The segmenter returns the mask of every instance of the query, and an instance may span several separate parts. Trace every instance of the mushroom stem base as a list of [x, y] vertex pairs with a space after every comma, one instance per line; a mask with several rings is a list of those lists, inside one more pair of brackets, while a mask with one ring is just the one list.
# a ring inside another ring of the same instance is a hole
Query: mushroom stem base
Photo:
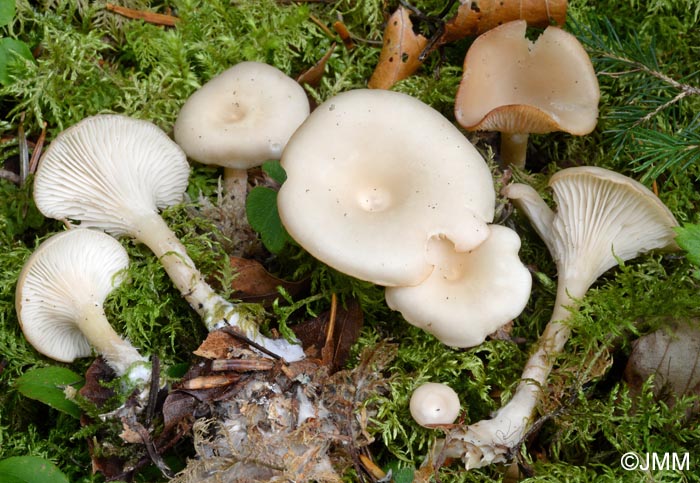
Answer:
[[571, 332], [566, 322], [576, 302], [570, 297], [581, 298], [587, 290], [588, 285], [567, 291], [566, 284], [561, 281], [551, 319], [540, 338], [536, 351], [529, 358], [524, 368], [519, 385], [510, 401], [495, 413], [491, 419], [483, 420], [471, 425], [453, 430], [448, 436], [441, 450], [441, 457], [461, 458], [467, 469], [479, 468], [495, 463], [507, 462], [526, 438], [532, 422], [532, 418], [554, 364], [556, 355], [561, 353]]
[[208, 330], [212, 331], [227, 326], [239, 327], [245, 336], [290, 362], [304, 358], [303, 350], [300, 345], [290, 343], [283, 339], [273, 340], [260, 335], [255, 324], [239, 306], [228, 301], [215, 292], [203, 277], [188, 254], [185, 247], [170, 229], [160, 216], [153, 214], [140, 217], [135, 224], [133, 236], [151, 249], [158, 258], [174, 284], [193, 309], [200, 315]]

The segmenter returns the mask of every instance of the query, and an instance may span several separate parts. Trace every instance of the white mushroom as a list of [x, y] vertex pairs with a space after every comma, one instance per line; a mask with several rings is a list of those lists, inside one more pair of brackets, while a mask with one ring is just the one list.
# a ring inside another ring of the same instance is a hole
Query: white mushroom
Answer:
[[428, 259], [435, 267], [430, 276], [419, 285], [407, 287], [390, 287], [386, 289], [386, 299], [390, 308], [400, 311], [407, 321], [433, 334], [444, 344], [454, 347], [471, 347], [481, 344], [487, 336], [520, 314], [529, 300], [531, 285], [531, 275], [518, 257], [520, 239], [514, 231], [502, 226], [491, 225], [489, 238], [476, 248], [467, 252], [456, 252], [449, 241], [438, 239], [431, 240], [428, 249]]
[[474, 41], [465, 57], [464, 72], [455, 100], [455, 116], [460, 125], [470, 130], [501, 131], [501, 155], [505, 163], [525, 167], [528, 133], [548, 133], [554, 131], [563, 131], [576, 135], [588, 134], [596, 127], [598, 114], [599, 87], [593, 66], [585, 50], [576, 37], [557, 27], [550, 26], [533, 42], [525, 37], [527, 23], [524, 19], [506, 23], [483, 34]]
[[411, 397], [409, 405], [410, 412], [413, 418], [419, 425], [427, 427], [434, 425], [445, 425], [452, 424], [457, 418], [461, 409], [459, 398], [456, 392], [450, 387], [444, 384], [428, 382], [421, 385], [415, 389]]
[[304, 357], [301, 347], [282, 340], [272, 340], [259, 335], [254, 323], [246, 318], [237, 306], [230, 303], [214, 292], [201, 275], [182, 244], [160, 216], [158, 210], [182, 202], [188, 181], [189, 167], [184, 153], [165, 133], [151, 123], [117, 115], [100, 115], [87, 118], [57, 136], [42, 157], [35, 177], [34, 198], [37, 206], [44, 215], [69, 223], [74, 220], [80, 221], [82, 227], [96, 227], [114, 236], [129, 236], [148, 246], [160, 260], [175, 285], [194, 310], [201, 315], [208, 329], [212, 330], [227, 324], [238, 327], [250, 338], [290, 361]]
[[491, 174], [484, 160], [458, 129], [434, 109], [407, 95], [390, 91], [361, 89], [342, 93], [319, 106], [292, 136], [280, 160], [287, 173], [287, 179], [279, 192], [278, 203], [281, 219], [291, 236], [316, 258], [341, 271], [357, 278], [388, 286], [418, 284], [431, 274], [432, 266], [426, 258], [426, 248], [429, 238], [442, 237], [453, 243], [457, 251], [468, 251], [480, 245], [489, 235], [488, 225], [494, 215], [495, 196]]
[[189, 157], [201, 163], [224, 167], [224, 192], [240, 201], [245, 199], [247, 184], [247, 168], [258, 166], [268, 159], [279, 159], [284, 148], [291, 135], [309, 114], [310, 108], [305, 91], [298, 83], [273, 66], [257, 62], [242, 62], [224, 71], [212, 79], [191, 95], [182, 107], [174, 126], [174, 138]]
[[551, 319], [524, 369], [519, 386], [510, 401], [489, 419], [453, 431], [444, 449], [446, 455], [462, 458], [467, 468], [481, 467], [496, 462], [503, 462], [520, 444], [530, 425], [530, 421], [557, 354], [561, 352], [570, 334], [570, 329], [566, 322], [573, 308], [599, 276], [622, 261], [628, 260], [650, 250], [677, 248], [674, 240], [677, 223], [672, 214], [651, 191], [639, 183], [618, 173], [595, 167], [581, 167], [562, 170], [549, 179], [557, 207], [557, 213], [551, 210], [533, 188], [526, 185], [515, 184], [505, 187], [504, 192], [528, 217], [536, 230], [546, 244], [557, 266], [558, 278], [557, 298]]
[[27, 340], [39, 352], [58, 361], [71, 362], [75, 359], [90, 356], [93, 347], [119, 376], [126, 375], [134, 381], [146, 381], [150, 376], [150, 365], [147, 358], [140, 355], [134, 347], [115, 332], [105, 315], [103, 304], [109, 293], [122, 282], [124, 270], [128, 267], [128, 256], [123, 247], [112, 237], [99, 231], [86, 229], [74, 229], [55, 235], [43, 242], [28, 259], [19, 276], [16, 293], [16, 309], [20, 325]]

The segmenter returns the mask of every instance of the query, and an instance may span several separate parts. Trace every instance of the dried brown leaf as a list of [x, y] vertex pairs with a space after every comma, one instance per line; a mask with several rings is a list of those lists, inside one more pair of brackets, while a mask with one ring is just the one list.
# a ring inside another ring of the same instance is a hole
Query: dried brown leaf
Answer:
[[305, 291], [308, 285], [307, 281], [292, 282], [283, 280], [272, 275], [257, 261], [236, 257], [231, 257], [230, 260], [231, 265], [237, 275], [232, 284], [234, 291], [234, 296], [245, 302], [255, 303], [270, 304], [276, 299], [280, 297], [277, 287], [282, 287], [293, 297], [297, 296]]
[[194, 354], [207, 359], [224, 359], [228, 358], [231, 352], [232, 348], [242, 346], [242, 343], [237, 339], [231, 335], [223, 331], [218, 330], [209, 333], [207, 337], [194, 352]]
[[336, 43], [333, 43], [324, 56], [310, 68], [299, 75], [296, 80], [301, 85], [307, 84], [312, 87], [316, 87], [319, 85], [324, 74], [326, 65], [336, 47]]
[[531, 26], [543, 28], [552, 24], [563, 26], [566, 18], [567, 0], [473, 0], [464, 2], [460, 5], [455, 16], [445, 24], [444, 32], [437, 44], [443, 44], [461, 39], [466, 37], [479, 35], [506, 22], [523, 19]]
[[409, 76], [417, 70], [423, 63], [417, 58], [426, 46], [428, 41], [425, 37], [413, 31], [413, 25], [410, 19], [408, 10], [401, 5], [389, 19], [384, 33], [383, 44], [378, 63], [368, 83], [368, 88], [383, 89], [388, 89], [397, 82]]
[[350, 299], [345, 306], [339, 306], [336, 311], [331, 346], [326, 344], [327, 335], [331, 319], [331, 310], [325, 312], [317, 317], [298, 324], [293, 327], [295, 333], [300, 340], [307, 353], [314, 357], [322, 357], [323, 348], [327, 346], [325, 358], [330, 362], [329, 366], [332, 371], [336, 371], [344, 365], [349, 356], [352, 345], [357, 341], [363, 322], [363, 314], [359, 304], [356, 300]]

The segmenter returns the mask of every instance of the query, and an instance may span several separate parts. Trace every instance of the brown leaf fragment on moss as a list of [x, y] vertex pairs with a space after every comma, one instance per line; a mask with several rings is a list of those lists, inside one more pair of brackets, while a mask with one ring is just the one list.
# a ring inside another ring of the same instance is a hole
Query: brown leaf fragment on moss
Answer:
[[376, 89], [388, 89], [397, 82], [413, 74], [423, 63], [417, 59], [427, 44], [427, 39], [423, 36], [414, 32], [412, 23], [409, 16], [409, 11], [401, 5], [389, 19], [384, 34], [383, 45], [378, 63], [368, 83], [368, 87]]
[[437, 43], [439, 45], [458, 40], [466, 37], [479, 35], [506, 22], [522, 19], [527, 20], [528, 26], [539, 27], [545, 27], [552, 24], [563, 26], [566, 18], [567, 0], [467, 0], [460, 5], [455, 16], [445, 24], [443, 35]]
[[334, 42], [324, 55], [324, 56], [311, 67], [299, 75], [296, 80], [301, 85], [308, 85], [312, 87], [317, 87], [320, 83], [323, 77], [327, 63], [336, 47]]
[[332, 338], [327, 342], [327, 336], [331, 319], [331, 311], [324, 312], [316, 318], [305, 321], [296, 325], [292, 328], [308, 354], [312, 357], [321, 358], [324, 347], [326, 347], [326, 356], [331, 372], [336, 371], [343, 367], [349, 356], [352, 345], [357, 341], [363, 322], [363, 314], [359, 304], [355, 299], [347, 300], [345, 305], [339, 304], [336, 311]]
[[237, 274], [232, 284], [234, 291], [234, 296], [244, 302], [270, 304], [276, 299], [280, 297], [278, 287], [282, 287], [293, 297], [302, 293], [308, 285], [308, 281], [300, 281], [294, 282], [283, 280], [272, 275], [259, 263], [253, 260], [236, 257], [230, 257], [231, 266]]
[[233, 348], [242, 347], [243, 343], [231, 335], [221, 330], [210, 332], [207, 337], [193, 353], [198, 356], [208, 359], [224, 359], [228, 358]]

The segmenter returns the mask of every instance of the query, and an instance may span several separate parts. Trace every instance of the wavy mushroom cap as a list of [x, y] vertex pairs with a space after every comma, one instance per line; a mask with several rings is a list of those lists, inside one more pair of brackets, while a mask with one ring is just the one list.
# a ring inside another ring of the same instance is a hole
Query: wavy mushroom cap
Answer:
[[550, 26], [533, 42], [525, 37], [527, 23], [523, 19], [506, 23], [483, 34], [474, 41], [465, 58], [463, 78], [458, 89], [455, 104], [455, 116], [460, 125], [470, 130], [486, 130], [510, 133], [544, 133], [562, 131], [577, 135], [588, 134], [596, 127], [600, 94], [596, 75], [588, 55], [576, 37], [557, 27]]
[[677, 249], [675, 228], [678, 224], [673, 215], [654, 193], [640, 183], [624, 175], [600, 167], [575, 167], [562, 170], [551, 177], [549, 182], [557, 208], [556, 212], [551, 211], [533, 188], [527, 185], [515, 184], [507, 186], [504, 191], [529, 218], [537, 232], [544, 241], [557, 265], [560, 276], [572, 281], [580, 279], [585, 289], [607, 270], [617, 265], [620, 260], [630, 260], [645, 252], [657, 249]]
[[491, 174], [484, 160], [458, 129], [434, 109], [407, 95], [389, 91], [361, 89], [340, 94], [318, 107], [292, 136], [280, 160], [288, 176], [279, 193], [278, 202], [281, 220], [293, 238], [315, 257], [335, 268], [354, 277], [384, 285], [412, 285], [420, 282], [430, 274], [432, 267], [426, 259], [426, 245], [431, 237], [444, 237], [454, 243], [458, 250], [465, 251], [477, 246], [488, 237], [488, 225], [494, 215], [495, 196]]
[[432, 240], [429, 249], [429, 257], [435, 267], [429, 277], [418, 285], [410, 287], [390, 287], [386, 289], [386, 300], [390, 308], [400, 311], [408, 322], [432, 334], [446, 345], [453, 347], [471, 347], [481, 344], [486, 337], [519, 315], [525, 307], [529, 298], [532, 283], [529, 271], [519, 259], [520, 238], [514, 231], [500, 225], [492, 225], [489, 238], [473, 250], [461, 253], [454, 251], [454, 247], [446, 240]]
[[174, 127], [174, 137], [190, 158], [202, 163], [237, 169], [245, 169], [259, 165], [270, 159], [279, 159], [284, 148], [293, 133], [309, 114], [310, 109], [306, 93], [300, 85], [277, 68], [258, 62], [242, 62], [216, 76], [191, 95], [182, 107]]
[[411, 397], [409, 405], [410, 412], [414, 420], [421, 426], [452, 424], [457, 418], [461, 409], [459, 398], [456, 392], [450, 387], [444, 384], [428, 382], [423, 384], [414, 390]]
[[71, 362], [76, 358], [87, 357], [92, 351], [90, 343], [78, 326], [78, 318], [94, 308], [100, 309], [109, 293], [122, 282], [122, 274], [129, 264], [128, 255], [120, 243], [110, 236], [99, 231], [86, 229], [73, 229], [53, 236], [42, 243], [29, 258], [19, 276], [16, 294], [16, 308], [21, 328], [26, 338], [36, 350], [58, 361]]
[[58, 135], [41, 158], [34, 182], [34, 197], [37, 207], [45, 216], [62, 220], [77, 220], [85, 227], [95, 227], [116, 236], [133, 233], [132, 220], [136, 217], [152, 213], [182, 201], [189, 177], [189, 165], [183, 150], [153, 123], [119, 115], [97, 115], [85, 119]]

